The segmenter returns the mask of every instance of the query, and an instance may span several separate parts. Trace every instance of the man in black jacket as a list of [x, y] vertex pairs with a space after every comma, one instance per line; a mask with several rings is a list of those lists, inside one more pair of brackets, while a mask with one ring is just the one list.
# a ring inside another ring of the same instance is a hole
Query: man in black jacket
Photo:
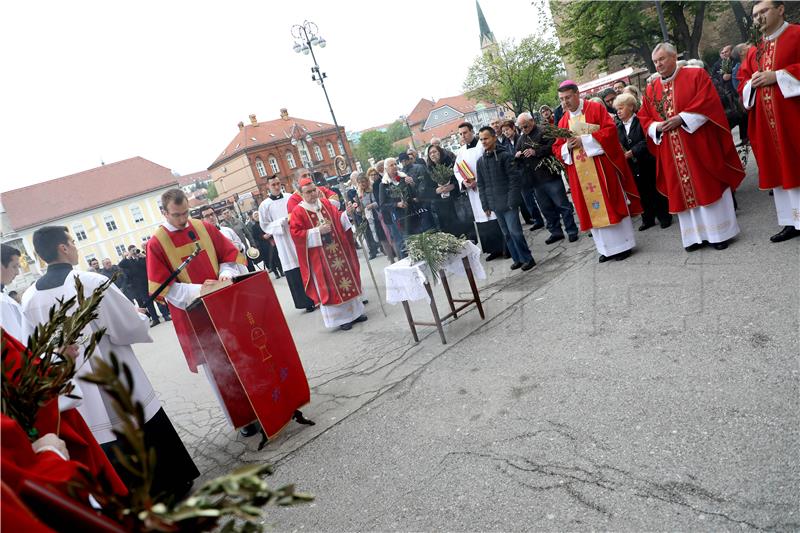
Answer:
[[521, 113], [516, 122], [522, 132], [517, 140], [515, 157], [521, 168], [524, 178], [532, 184], [539, 207], [545, 219], [547, 228], [550, 234], [544, 243], [551, 244], [564, 239], [564, 235], [561, 224], [562, 220], [570, 241], [574, 243], [578, 238], [578, 228], [574, 220], [573, 207], [567, 197], [566, 192], [560, 172], [556, 172], [543, 160], [551, 156], [553, 140], [543, 140], [543, 130], [537, 126], [530, 113]]
[[[124, 259], [120, 261], [119, 266], [126, 275], [132, 296], [136, 300], [138, 307], [146, 307], [149, 316], [151, 320], [151, 327], [160, 323], [155, 307], [149, 298], [148, 291], [148, 281], [145, 255], [134, 245], [129, 245], [127, 254]], [[170, 311], [166, 305], [159, 303], [158, 306], [165, 321], [171, 321]]]
[[[523, 200], [523, 206], [527, 211], [528, 215], [523, 212], [522, 217], [533, 224], [528, 230], [535, 231], [545, 227], [545, 221], [536, 200], [532, 180], [523, 173], [521, 185], [521, 192]], [[506, 120], [501, 125], [501, 130], [502, 134], [498, 132], [498, 143], [502, 145], [506, 150], [513, 154], [517, 152], [516, 146], [519, 140], [520, 135], [512, 120]]]
[[479, 139], [484, 148], [484, 153], [477, 162], [477, 181], [481, 204], [488, 217], [494, 211], [513, 260], [512, 270], [520, 268], [525, 271], [532, 269], [535, 262], [525, 239], [520, 222], [519, 207], [522, 201], [521, 193], [520, 174], [515, 164], [513, 155], [498, 144], [495, 132], [491, 127], [484, 127], [479, 130]]

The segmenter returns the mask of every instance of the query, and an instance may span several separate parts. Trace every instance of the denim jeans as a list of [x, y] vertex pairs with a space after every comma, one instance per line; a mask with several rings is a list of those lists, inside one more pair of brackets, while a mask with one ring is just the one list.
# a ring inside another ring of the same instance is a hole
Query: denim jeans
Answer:
[[544, 224], [545, 222], [536, 200], [534, 188], [522, 188], [521, 193], [525, 205], [533, 220], [534, 224]]
[[534, 259], [532, 255], [525, 239], [520, 221], [518, 208], [495, 212], [502, 232], [505, 238], [508, 250], [510, 251], [513, 261], [519, 263], [526, 263]]
[[540, 208], [546, 222], [546, 226], [551, 235], [558, 236], [563, 236], [563, 231], [561, 225], [562, 220], [568, 236], [577, 235], [579, 231], [574, 219], [573, 211], [573, 207], [566, 194], [565, 188], [561, 179], [553, 179], [536, 184], [534, 190]]

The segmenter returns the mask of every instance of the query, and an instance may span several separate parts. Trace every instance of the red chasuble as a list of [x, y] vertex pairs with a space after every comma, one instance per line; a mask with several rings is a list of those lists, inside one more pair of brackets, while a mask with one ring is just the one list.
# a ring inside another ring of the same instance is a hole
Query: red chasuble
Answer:
[[[670, 213], [678, 213], [701, 206], [707, 206], [719, 200], [725, 189], [730, 188], [734, 191], [745, 177], [745, 173], [740, 162], [720, 99], [708, 74], [701, 68], [681, 67], [671, 81], [663, 83], [660, 77], [648, 84], [641, 108], [637, 116], [646, 135], [652, 122], [661, 122], [682, 112], [701, 114], [708, 118], [707, 122], [692, 134], [680, 127], [662, 135], [661, 144], [655, 145], [648, 135], [649, 148], [657, 157], [656, 187], [659, 192], [668, 197]], [[663, 104], [663, 116], [656, 106], [659, 101]]]
[[[209, 279], [218, 280], [220, 264], [230, 262], [246, 265], [246, 261], [233, 244], [212, 224], [190, 218], [186, 228], [171, 232], [161, 225], [147, 243], [147, 267], [150, 295], [154, 292], [170, 275], [195, 249], [195, 242], [199, 243], [202, 250], [177, 277], [177, 281], [183, 283], [200, 284]], [[192, 372], [197, 372], [197, 365], [203, 363], [200, 348], [193, 345], [194, 335], [190, 334], [191, 326], [185, 311], [169, 305], [174, 327], [188, 364]], [[169, 286], [158, 298], [162, 301], [169, 290]]]
[[[69, 409], [63, 412], [59, 412], [58, 399], [54, 399], [39, 409], [34, 425], [41, 437], [51, 432], [63, 440], [67, 448], [71, 461], [78, 463], [87, 468], [96, 479], [105, 478], [114, 493], [122, 496], [127, 494], [127, 489], [110, 462], [77, 409]], [[5, 344], [4, 365], [11, 365], [9, 373], [3, 378], [13, 382], [13, 374], [20, 366], [22, 353], [28, 349], [23, 344], [3, 330], [2, 339]]]
[[[290, 216], [295, 208], [302, 201], [302, 197], [299, 192], [296, 191], [291, 194], [287, 203], [287, 211]], [[320, 198], [324, 198], [338, 202], [340, 201], [337, 193], [326, 187], [322, 186], [318, 186], [317, 189], [319, 192]]]
[[[758, 165], [759, 173], [759, 188], [766, 189], [781, 187], [788, 189], [800, 186], [797, 158], [800, 153], [800, 134], [795, 130], [800, 122], [800, 96], [785, 98], [777, 84], [768, 86], [757, 88], [753, 106], [749, 111], [748, 133]], [[752, 45], [738, 72], [740, 94], [755, 71], [784, 70], [800, 81], [800, 25], [790, 24], [777, 39], [770, 41], [763, 40], [758, 45], [762, 47], [761, 68], [759, 69], [756, 61], [757, 47]]]
[[[358, 297], [361, 291], [360, 268], [351, 232], [345, 232], [341, 224], [339, 211], [326, 199], [320, 198], [322, 209], [319, 213], [306, 210], [302, 205], [295, 206], [290, 218], [290, 231], [297, 250], [298, 258], [306, 293], [316, 304], [329, 305], [337, 305]], [[329, 242], [322, 241], [324, 246], [309, 248], [306, 243], [308, 231], [320, 225], [320, 216], [332, 224], [332, 231], [324, 238], [331, 237]]]
[[[605, 153], [594, 157], [588, 157], [583, 149], [573, 151], [573, 164], [565, 165], [569, 179], [570, 188], [582, 231], [617, 224], [627, 216], [639, 214], [642, 210], [639, 199], [639, 193], [619, 142], [616, 126], [604, 106], [590, 101], [583, 101], [583, 122], [598, 125], [599, 129], [590, 135], [600, 144]], [[561, 150], [567, 139], [557, 139], [553, 146], [553, 153], [562, 163]], [[559, 123], [560, 128], [570, 128], [571, 114], [566, 110]]]

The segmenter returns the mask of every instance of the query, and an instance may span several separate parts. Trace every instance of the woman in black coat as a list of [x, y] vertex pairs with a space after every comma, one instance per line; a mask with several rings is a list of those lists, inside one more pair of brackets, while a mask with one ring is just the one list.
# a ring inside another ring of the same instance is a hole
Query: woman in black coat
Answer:
[[470, 235], [471, 223], [460, 219], [456, 210], [456, 203], [462, 193], [453, 172], [455, 161], [454, 156], [438, 146], [432, 144], [428, 149], [426, 161], [429, 173], [433, 175], [435, 167], [440, 166], [449, 169], [450, 179], [449, 183], [442, 185], [436, 184], [435, 193], [432, 203], [432, 207], [438, 221], [439, 230], [458, 236]]
[[625, 152], [625, 156], [633, 174], [638, 188], [643, 209], [642, 224], [638, 229], [642, 231], [654, 226], [656, 217], [663, 229], [671, 226], [673, 216], [669, 214], [667, 198], [658, 192], [656, 188], [656, 162], [654, 156], [648, 151], [647, 138], [635, 113], [638, 106], [636, 98], [630, 94], [624, 93], [617, 96], [614, 102], [614, 106], [617, 111], [617, 119], [616, 123], [620, 142]]

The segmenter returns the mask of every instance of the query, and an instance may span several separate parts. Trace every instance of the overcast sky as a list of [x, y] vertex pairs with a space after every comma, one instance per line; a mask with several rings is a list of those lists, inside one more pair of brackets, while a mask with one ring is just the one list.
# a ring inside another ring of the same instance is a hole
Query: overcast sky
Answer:
[[[293, 116], [332, 122], [321, 90], [310, 78], [311, 57], [294, 53], [290, 28], [307, 19], [315, 22], [328, 43], [325, 49], [314, 49], [323, 71], [328, 72], [327, 85], [338, 122], [351, 131], [393, 121], [401, 114], [408, 114], [421, 97], [438, 98], [460, 94], [468, 68], [479, 51], [479, 30], [474, 0], [339, 1], [307, 0], [282, 3], [267, 1], [190, 2], [141, 0], [136, 2], [47, 0], [36, 2], [17, 1], [6, 4], [0, 40], [5, 57], [1, 138], [5, 158], [1, 191], [59, 177], [138, 155], [186, 175], [207, 168], [237, 132], [236, 124], [255, 112], [260, 121], [278, 118], [280, 108], [286, 107]], [[529, 0], [482, 0], [481, 7], [497, 40], [516, 39], [541, 32], [536, 9]]]

